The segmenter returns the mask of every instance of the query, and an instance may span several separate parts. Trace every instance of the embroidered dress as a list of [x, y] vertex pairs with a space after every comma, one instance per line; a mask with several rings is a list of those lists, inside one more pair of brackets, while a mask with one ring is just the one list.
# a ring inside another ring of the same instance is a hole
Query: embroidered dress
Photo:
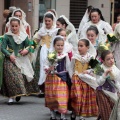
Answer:
[[[99, 87], [98, 87], [96, 92], [97, 100], [99, 111], [99, 118], [101, 118], [103, 120], [109, 120], [112, 110], [113, 110], [114, 104], [116, 104], [117, 100], [118, 100], [117, 91], [119, 91], [120, 89], [120, 84], [118, 80], [118, 75], [119, 77], [120, 72], [116, 67], [114, 64], [111, 68], [112, 70], [112, 77], [110, 73], [109, 76], [111, 76], [111, 78], [107, 76], [106, 78], [103, 74], [102, 76], [98, 77], [97, 81], [99, 85]], [[105, 72], [108, 69], [110, 68], [103, 65], [101, 65]], [[116, 79], [114, 80], [110, 79], [112, 78]]]
[[92, 56], [88, 53], [84, 56], [76, 55], [72, 58], [73, 63], [71, 64], [75, 65], [73, 67], [72, 84], [71, 91], [71, 105], [76, 115], [83, 116], [97, 116], [98, 114], [98, 109], [96, 99], [96, 94], [94, 89], [88, 84], [81, 79], [79, 79], [81, 78], [77, 75], [83, 72], [88, 69], [89, 65], [89, 60], [90, 60]]
[[[1, 90], [1, 94], [8, 97], [13, 97], [25, 95], [36, 94], [39, 92], [38, 86], [36, 81], [35, 83], [35, 78], [33, 78], [34, 75], [31, 66], [32, 66], [30, 62], [28, 64], [28, 62], [24, 64], [23, 62], [23, 64], [19, 61], [22, 57], [28, 60], [29, 62], [29, 58], [26, 57], [28, 56], [19, 56], [19, 51], [25, 48], [29, 47], [29, 41], [26, 35], [26, 37], [25, 36], [21, 38], [20, 39], [16, 38], [17, 36], [12, 33], [9, 32], [9, 33], [5, 35], [3, 40], [2, 43], [1, 49], [5, 57], [3, 68], [3, 82]], [[11, 62], [9, 56], [12, 54], [14, 54], [16, 57], [15, 63]], [[25, 35], [20, 32], [20, 36], [19, 37], [22, 35]], [[26, 68], [25, 65], [25, 64], [27, 64]], [[26, 38], [24, 39], [23, 39], [24, 37]], [[25, 66], [20, 66], [23, 65]], [[32, 71], [28, 71], [29, 70], [30, 70]], [[28, 73], [30, 72], [30, 74]], [[31, 81], [28, 81], [29, 80]]]
[[65, 57], [61, 59], [58, 63], [57, 69], [56, 67], [57, 73], [55, 74], [48, 74], [45, 82], [45, 103], [46, 107], [47, 107], [51, 110], [57, 110], [61, 113], [66, 113], [67, 111], [68, 101], [69, 95], [69, 91], [68, 86], [70, 81], [67, 80], [71, 80], [69, 78], [68, 72], [66, 70], [66, 60], [67, 58]]

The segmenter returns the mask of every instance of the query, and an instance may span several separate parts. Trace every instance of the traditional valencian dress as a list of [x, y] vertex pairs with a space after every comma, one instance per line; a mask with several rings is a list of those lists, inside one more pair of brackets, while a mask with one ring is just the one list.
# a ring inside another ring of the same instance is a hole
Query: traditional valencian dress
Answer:
[[[88, 70], [89, 66], [89, 62], [90, 60], [93, 56], [88, 53], [86, 55], [82, 56], [78, 54], [76, 54], [72, 57], [71, 68], [72, 69], [74, 70], [70, 73], [72, 75], [72, 79], [71, 96], [71, 104], [74, 114], [80, 116], [84, 117], [97, 116], [98, 114], [98, 109], [96, 99], [96, 93], [93, 86], [94, 86], [94, 81], [96, 80], [94, 80], [90, 82], [89, 83], [89, 79], [85, 79], [85, 81], [78, 75], [82, 74], [82, 77], [87, 76], [84, 74], [81, 73], [87, 70]], [[92, 82], [92, 86], [91, 84]], [[88, 73], [87, 75], [88, 76]]]
[[[5, 34], [2, 42], [1, 49], [2, 52], [5, 56], [3, 68], [3, 81], [1, 91], [2, 95], [6, 96], [10, 98], [15, 98], [13, 97], [25, 95], [35, 94], [39, 92], [38, 86], [34, 79], [34, 72], [28, 56], [29, 55], [21, 56], [19, 53], [21, 50], [26, 49], [29, 51], [30, 51], [29, 40], [26, 34], [26, 33], [20, 31], [19, 35], [15, 35], [10, 30], [9, 32]], [[14, 56], [16, 56], [15, 63], [11, 62], [10, 57], [13, 53]]]
[[[53, 27], [52, 25], [51, 29], [47, 29], [45, 23], [45, 19], [44, 21], [45, 17], [43, 20], [43, 24], [42, 28], [38, 31], [34, 37], [34, 39], [39, 39], [40, 41], [38, 44], [38, 48], [36, 48], [37, 50], [36, 49], [37, 57], [34, 53], [35, 57], [34, 58], [36, 59], [35, 68], [35, 74], [38, 80], [39, 80], [38, 84], [41, 85], [44, 83], [42, 76], [41, 71], [43, 71], [43, 64], [41, 62], [41, 57], [42, 59], [45, 55], [42, 53], [50, 48], [50, 46], [51, 42], [54, 36], [56, 36], [57, 31], [56, 26], [56, 19], [54, 15], [53, 15], [54, 14], [50, 12], [46, 12], [44, 16], [47, 14], [52, 14], [53, 16], [54, 20], [53, 18]], [[43, 50], [43, 52], [41, 52], [41, 49], [43, 45], [46, 45], [47, 49]]]
[[[91, 21], [90, 21], [86, 23], [85, 24], [82, 29], [81, 33], [80, 34], [80, 38], [85, 37], [86, 36], [86, 32], [88, 28], [92, 25], [96, 25], [97, 27], [98, 28], [102, 30], [104, 34], [106, 34], [113, 33], [112, 26], [111, 28], [110, 24], [102, 20], [101, 20], [96, 24], [95, 24]], [[102, 39], [100, 38], [99, 38], [100, 40]]]
[[[97, 95], [97, 100], [99, 111], [99, 118], [101, 118], [101, 120], [109, 120], [110, 116], [114, 106], [114, 104], [116, 104], [118, 100], [118, 97], [117, 92], [120, 92], [120, 79], [119, 81], [120, 70], [114, 65], [111, 67], [112, 71], [108, 76], [104, 76], [104, 74], [101, 76], [97, 76], [97, 81], [99, 85], [98, 89], [97, 87], [96, 97]], [[107, 67], [103, 64], [101, 66], [103, 69], [105, 71], [111, 68]], [[110, 119], [113, 120], [117, 120], [115, 119]]]
[[[120, 41], [116, 41], [118, 42], [114, 42], [112, 46], [112, 52], [113, 52], [116, 64], [116, 65], [118, 68], [119, 70], [120, 68], [120, 50], [119, 52], [120, 46]], [[116, 38], [120, 40], [120, 23], [118, 24], [117, 24], [115, 28], [114, 33], [116, 37]]]
[[[68, 103], [69, 94], [69, 90], [68, 88], [70, 84], [70, 80], [69, 75], [67, 69], [68, 69], [70, 65], [68, 64], [70, 63], [69, 58], [67, 54], [61, 54], [57, 56], [61, 59], [56, 63], [58, 64], [56, 68], [56, 73], [52, 74], [51, 73], [51, 72], [47, 75], [45, 83], [45, 103], [46, 107], [47, 107], [51, 110], [57, 110], [61, 113], [66, 113], [68, 108], [67, 109]], [[45, 68], [47, 68], [50, 66], [45, 66]]]

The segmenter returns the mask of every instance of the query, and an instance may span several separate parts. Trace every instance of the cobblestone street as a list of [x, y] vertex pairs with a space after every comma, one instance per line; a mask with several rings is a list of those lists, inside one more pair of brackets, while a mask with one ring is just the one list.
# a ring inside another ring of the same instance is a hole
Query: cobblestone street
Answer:
[[[0, 120], [49, 120], [50, 117], [49, 110], [48, 108], [44, 107], [44, 98], [40, 98], [35, 96], [23, 97], [21, 98], [20, 102], [13, 105], [7, 105], [7, 101], [8, 99], [4, 97], [0, 96]], [[85, 120], [95, 120], [95, 118], [88, 118]], [[68, 120], [70, 120], [69, 113], [70, 115], [70, 111], [67, 116]], [[59, 120], [60, 115], [59, 117], [59, 115], [57, 116], [58, 120]]]

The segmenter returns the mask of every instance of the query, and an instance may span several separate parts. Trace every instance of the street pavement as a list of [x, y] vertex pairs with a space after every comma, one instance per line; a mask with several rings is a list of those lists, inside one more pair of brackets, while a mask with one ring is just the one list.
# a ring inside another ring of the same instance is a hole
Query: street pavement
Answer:
[[[20, 101], [21, 102], [16, 103], [13, 105], [7, 105], [8, 98], [0, 96], [0, 120], [50, 120], [50, 114], [49, 109], [44, 106], [44, 98], [40, 98], [36, 96], [22, 97]], [[96, 120], [96, 118], [87, 118], [84, 120]], [[70, 112], [68, 112], [67, 117], [68, 120], [70, 120]], [[58, 120], [59, 120], [60, 116], [61, 115], [57, 115]], [[77, 118], [76, 120], [78, 120]]]

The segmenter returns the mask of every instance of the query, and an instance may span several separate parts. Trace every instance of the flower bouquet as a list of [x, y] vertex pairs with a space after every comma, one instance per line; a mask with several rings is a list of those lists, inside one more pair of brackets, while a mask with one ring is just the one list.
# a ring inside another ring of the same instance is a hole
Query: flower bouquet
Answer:
[[50, 52], [48, 53], [48, 57], [47, 57], [51, 67], [52, 65], [54, 68], [55, 69], [51, 71], [51, 74], [54, 74], [55, 72], [55, 71], [57, 64], [57, 54], [54, 50], [54, 52]]
[[104, 72], [103, 67], [102, 69], [101, 64], [97, 64], [94, 69], [94, 73], [97, 75], [101, 76]]
[[108, 41], [114, 43], [112, 42], [116, 42], [120, 40], [116, 38], [114, 34], [107, 34]]
[[111, 48], [110, 43], [108, 42], [104, 43], [100, 43], [98, 47], [98, 51], [97, 49], [98, 53], [98, 54], [102, 55], [100, 54], [105, 50], [110, 50]]

